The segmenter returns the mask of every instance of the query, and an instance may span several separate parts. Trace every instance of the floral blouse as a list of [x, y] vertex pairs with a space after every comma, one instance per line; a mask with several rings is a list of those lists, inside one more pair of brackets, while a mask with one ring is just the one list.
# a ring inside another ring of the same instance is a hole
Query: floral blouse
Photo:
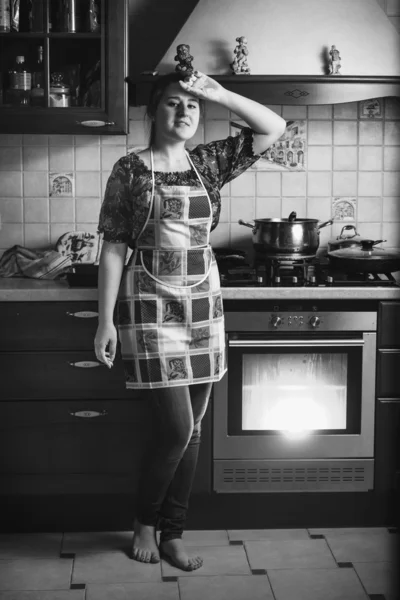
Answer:
[[[99, 218], [98, 233], [103, 235], [104, 241], [115, 243], [126, 243], [132, 248], [146, 221], [150, 205], [152, 184], [151, 171], [137, 154], [132, 152], [117, 161], [108, 180]], [[219, 221], [221, 206], [220, 190], [226, 184], [244, 172], [264, 154], [253, 154], [253, 130], [245, 126], [237, 137], [230, 136], [223, 140], [199, 145], [188, 152], [202, 179], [204, 185], [209, 195], [213, 210], [213, 220], [211, 229], [215, 228]], [[155, 172], [155, 185], [189, 185], [199, 187], [200, 183], [194, 169], [178, 172]]]

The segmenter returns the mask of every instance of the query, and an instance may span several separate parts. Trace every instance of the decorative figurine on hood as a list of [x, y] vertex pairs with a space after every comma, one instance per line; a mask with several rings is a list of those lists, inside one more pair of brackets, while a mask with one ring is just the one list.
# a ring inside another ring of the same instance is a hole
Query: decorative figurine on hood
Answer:
[[230, 66], [231, 66], [233, 74], [250, 74], [250, 69], [247, 63], [248, 50], [247, 45], [247, 39], [243, 36], [235, 38], [238, 43], [234, 50], [235, 57], [233, 61]]
[[329, 66], [331, 75], [337, 75], [341, 74], [339, 73], [341, 66], [341, 62], [340, 64], [341, 59], [339, 51], [337, 50], [335, 45], [332, 45], [329, 54], [331, 57], [331, 61]]
[[179, 61], [174, 70], [178, 72], [190, 73], [193, 71], [192, 62], [194, 59], [194, 57], [190, 55], [190, 46], [186, 44], [181, 44], [177, 46], [177, 54], [174, 58], [175, 61]]

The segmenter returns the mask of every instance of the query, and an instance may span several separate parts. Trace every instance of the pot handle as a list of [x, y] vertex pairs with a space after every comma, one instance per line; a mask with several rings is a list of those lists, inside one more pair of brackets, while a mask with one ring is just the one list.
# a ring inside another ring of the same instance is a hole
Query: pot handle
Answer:
[[[354, 225], [344, 225], [338, 237], [337, 238], [338, 240], [343, 239], [350, 239], [358, 235], [359, 235]], [[342, 235], [345, 230], [354, 230], [354, 234], [352, 236], [348, 236], [344, 237]]]
[[292, 222], [296, 220], [297, 216], [297, 213], [294, 211], [293, 211], [289, 214], [288, 221], [288, 222]]
[[252, 223], [244, 221], [241, 219], [239, 219], [238, 222], [241, 225], [254, 229], [255, 227], [255, 223]]
[[318, 231], [322, 228], [327, 226], [333, 224], [334, 221], [332, 217], [331, 219], [318, 225], [317, 229]]

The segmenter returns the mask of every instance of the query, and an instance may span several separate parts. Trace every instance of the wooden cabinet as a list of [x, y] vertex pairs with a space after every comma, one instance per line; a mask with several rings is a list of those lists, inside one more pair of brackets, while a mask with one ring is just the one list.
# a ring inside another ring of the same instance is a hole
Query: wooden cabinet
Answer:
[[[74, 3], [77, 11], [80, 7], [86, 7], [76, 27], [76, 32], [65, 31], [69, 27], [55, 27], [51, 8], [54, 3], [49, 0], [43, 0], [43, 10], [40, 21], [35, 27], [35, 32], [0, 32], [0, 121], [0, 133], [49, 134], [124, 134], [128, 132], [128, 94], [125, 79], [127, 75], [127, 31], [128, 21], [127, 10], [128, 0], [121, 0], [117, 3], [107, 0], [98, 0], [100, 11], [100, 28], [92, 33], [87, 25], [87, 9], [89, 2]], [[12, 70], [17, 56], [24, 56], [28, 72], [35, 73], [43, 69], [39, 87], [42, 91], [40, 98], [35, 95], [37, 77], [25, 78], [24, 90], [14, 89]], [[88, 121], [104, 122], [108, 125], [94, 128], [81, 125]], [[39, 48], [43, 48], [43, 68], [35, 64], [39, 55]], [[57, 81], [65, 85], [54, 85]]]

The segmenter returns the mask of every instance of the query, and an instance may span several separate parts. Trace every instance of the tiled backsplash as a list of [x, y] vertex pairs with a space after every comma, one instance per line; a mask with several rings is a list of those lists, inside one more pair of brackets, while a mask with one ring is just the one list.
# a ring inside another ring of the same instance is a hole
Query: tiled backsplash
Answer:
[[[287, 120], [305, 120], [306, 132], [305, 169], [300, 171], [251, 169], [224, 187], [220, 224], [212, 234], [212, 245], [251, 248], [251, 230], [238, 224], [238, 219], [248, 220], [266, 217], [287, 217], [293, 209], [299, 217], [317, 218], [325, 222], [333, 213], [333, 203], [339, 198], [354, 207], [355, 219], [337, 222], [321, 230], [321, 249], [325, 248], [330, 237], [338, 234], [344, 224], [354, 224], [362, 236], [386, 240], [386, 248], [400, 248], [400, 103], [398, 99], [389, 98], [381, 101], [383, 113], [380, 118], [360, 118], [360, 103], [317, 106], [276, 106], [270, 107]], [[30, 248], [41, 248], [55, 243], [64, 232], [75, 230], [96, 231], [99, 209], [107, 180], [114, 163], [131, 148], [146, 145], [147, 135], [142, 108], [130, 108], [130, 132], [128, 136], [0, 135], [0, 254], [15, 243]], [[238, 121], [237, 117], [218, 105], [208, 104], [192, 145], [226, 137], [231, 132], [229, 120]]]

